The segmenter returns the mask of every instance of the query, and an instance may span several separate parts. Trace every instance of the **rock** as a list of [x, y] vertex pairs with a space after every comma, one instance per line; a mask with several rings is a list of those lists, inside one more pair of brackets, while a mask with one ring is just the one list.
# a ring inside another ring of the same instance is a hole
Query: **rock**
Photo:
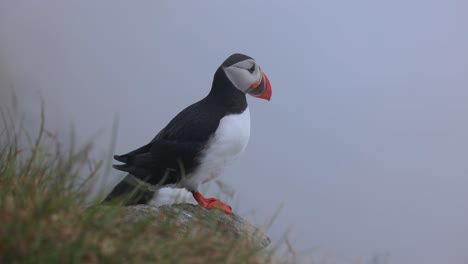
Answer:
[[[203, 232], [216, 232], [233, 239], [245, 238], [255, 246], [263, 248], [269, 245], [271, 241], [262, 231], [250, 224], [242, 218], [234, 214], [228, 215], [218, 210], [208, 210], [196, 205], [185, 203], [180, 204], [166, 205], [157, 207], [152, 205], [136, 205], [123, 207], [121, 210], [122, 221], [136, 221], [146, 219], [153, 219], [152, 222], [157, 225], [169, 219], [171, 223], [177, 226], [181, 235], [187, 232], [189, 227], [193, 229], [194, 225]], [[197, 224], [193, 224], [195, 221]]]

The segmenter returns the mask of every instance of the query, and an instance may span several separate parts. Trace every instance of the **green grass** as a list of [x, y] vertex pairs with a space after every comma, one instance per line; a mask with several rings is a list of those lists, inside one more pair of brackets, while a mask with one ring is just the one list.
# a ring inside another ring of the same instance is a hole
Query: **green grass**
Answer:
[[[241, 239], [231, 240], [215, 233], [189, 232], [181, 236], [174, 236], [172, 231], [175, 227], [167, 220], [157, 226], [144, 219], [135, 223], [120, 221], [119, 206], [99, 206], [97, 202], [86, 202], [88, 187], [101, 171], [101, 162], [91, 162], [88, 157], [91, 145], [76, 149], [72, 144], [69, 151], [63, 151], [61, 145], [54, 135], [45, 129], [43, 112], [39, 135], [34, 139], [29, 138], [22, 128], [2, 111], [3, 129], [0, 133], [0, 263], [275, 263], [286, 262], [273, 257], [273, 251], [255, 249], [249, 242]], [[87, 179], [80, 182], [76, 179]]]

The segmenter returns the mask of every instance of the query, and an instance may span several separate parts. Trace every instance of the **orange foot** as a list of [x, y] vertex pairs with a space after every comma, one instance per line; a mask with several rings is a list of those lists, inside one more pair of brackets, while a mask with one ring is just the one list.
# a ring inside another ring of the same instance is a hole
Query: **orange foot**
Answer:
[[215, 198], [206, 198], [199, 192], [192, 192], [193, 196], [195, 199], [199, 204], [201, 206], [207, 209], [211, 209], [215, 208], [220, 210], [226, 213], [227, 214], [232, 214], [232, 207]]

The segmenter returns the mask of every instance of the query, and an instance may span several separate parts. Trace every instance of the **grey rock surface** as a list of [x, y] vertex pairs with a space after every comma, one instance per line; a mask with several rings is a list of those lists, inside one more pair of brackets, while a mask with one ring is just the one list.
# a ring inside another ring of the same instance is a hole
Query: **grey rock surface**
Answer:
[[[159, 207], [150, 205], [142, 205], [126, 206], [121, 209], [121, 214], [123, 221], [136, 221], [146, 219], [150, 219], [154, 224], [159, 225], [169, 220], [173, 224], [177, 225], [180, 229], [180, 234], [184, 234], [190, 231], [195, 231], [188, 228], [199, 228], [196, 231], [209, 233], [214, 232], [233, 239], [245, 238], [255, 246], [263, 248], [269, 245], [271, 241], [261, 230], [253, 226], [242, 218], [234, 214], [228, 215], [218, 210], [208, 210], [196, 205], [185, 203], [160, 206]], [[194, 226], [193, 222], [197, 222]]]

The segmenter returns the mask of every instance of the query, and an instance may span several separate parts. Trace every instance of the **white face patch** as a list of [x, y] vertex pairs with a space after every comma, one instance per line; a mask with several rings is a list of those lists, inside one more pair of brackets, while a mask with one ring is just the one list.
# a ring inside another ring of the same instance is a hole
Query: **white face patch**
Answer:
[[228, 78], [236, 88], [245, 93], [247, 93], [251, 85], [257, 82], [261, 82], [262, 75], [259, 67], [254, 60], [248, 59], [243, 61], [239, 62], [228, 67], [223, 67], [223, 69], [226, 74]]

